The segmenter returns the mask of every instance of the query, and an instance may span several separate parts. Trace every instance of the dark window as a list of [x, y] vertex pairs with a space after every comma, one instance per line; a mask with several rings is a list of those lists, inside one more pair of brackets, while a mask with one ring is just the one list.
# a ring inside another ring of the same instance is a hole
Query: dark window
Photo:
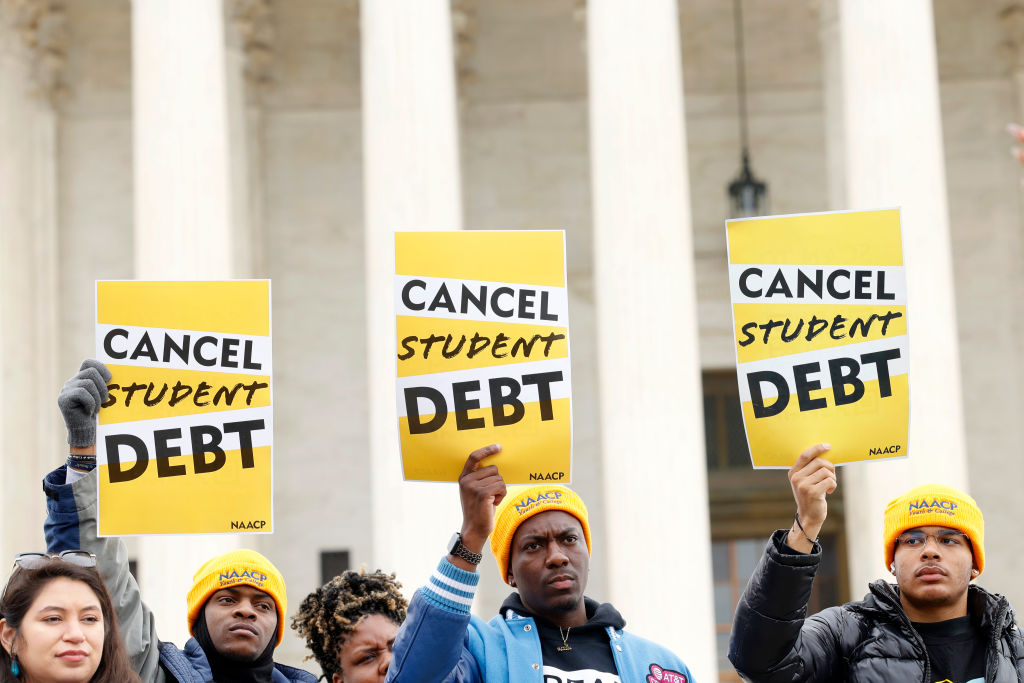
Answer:
[[[716, 646], [721, 681], [740, 681], [727, 658], [728, 644], [736, 604], [773, 530], [789, 527], [792, 522], [795, 505], [785, 470], [756, 470], [752, 469], [742, 417], [736, 374], [732, 371], [706, 371], [703, 375], [703, 385], [710, 522], [711, 522]], [[845, 546], [842, 488], [829, 497], [829, 515], [821, 534], [823, 556], [808, 605], [808, 615], [829, 606], [846, 601]]]
[[327, 550], [320, 553], [321, 580], [322, 584], [326, 583], [336, 576], [339, 575], [350, 568], [349, 550]]
[[706, 453], [709, 471], [725, 469], [750, 469], [751, 463], [743, 422], [735, 373], [729, 372], [704, 373], [704, 409], [706, 444]]
[[[717, 655], [720, 681], [741, 681], [727, 657], [729, 640], [735, 608], [748, 580], [764, 549], [767, 538], [747, 538], [743, 539], [715, 540], [712, 544], [714, 605]], [[839, 586], [838, 539], [832, 536], [821, 536], [822, 559], [814, 581], [808, 607], [807, 614], [814, 614], [826, 607], [840, 603]]]

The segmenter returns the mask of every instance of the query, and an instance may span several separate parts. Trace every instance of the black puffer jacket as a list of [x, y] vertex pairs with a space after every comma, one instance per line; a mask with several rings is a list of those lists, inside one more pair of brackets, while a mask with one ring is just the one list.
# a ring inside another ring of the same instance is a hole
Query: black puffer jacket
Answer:
[[[728, 657], [745, 679], [757, 682], [797, 682], [804, 683], [842, 681], [869, 682], [933, 683], [925, 645], [904, 613], [895, 587], [879, 579], [870, 585], [870, 592], [863, 600], [829, 608], [805, 620], [807, 603], [820, 557], [820, 547], [816, 545], [812, 554], [793, 554], [780, 552], [788, 530], [775, 531], [737, 607]], [[988, 638], [985, 683], [1016, 683], [1024, 680], [1024, 639], [1016, 626], [1013, 612], [1005, 598], [971, 584], [968, 594], [968, 610]]]

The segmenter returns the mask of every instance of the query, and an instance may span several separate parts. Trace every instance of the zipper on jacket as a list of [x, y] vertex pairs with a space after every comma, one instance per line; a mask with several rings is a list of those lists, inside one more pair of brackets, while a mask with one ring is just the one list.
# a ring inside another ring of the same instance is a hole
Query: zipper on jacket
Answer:
[[999, 650], [999, 645], [1005, 625], [1006, 616], [1009, 608], [1009, 604], [1004, 598], [998, 603], [999, 607], [993, 623], [986, 655], [986, 666], [985, 679], [986, 683], [993, 683], [998, 672]]
[[896, 609], [892, 611], [898, 615], [898, 619], [902, 622], [904, 629], [909, 632], [921, 653], [923, 653], [924, 669], [924, 674], [922, 679], [922, 683], [930, 683], [931, 679], [931, 672], [930, 659], [926, 645], [920, 635], [916, 630], [903, 609], [899, 597], [888, 582], [880, 581], [884, 587], [885, 591], [885, 597], [892, 602]]

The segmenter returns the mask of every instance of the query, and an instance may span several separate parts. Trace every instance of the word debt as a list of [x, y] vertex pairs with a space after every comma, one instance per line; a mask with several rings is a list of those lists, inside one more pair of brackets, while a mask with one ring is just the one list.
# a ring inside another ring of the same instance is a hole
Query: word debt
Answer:
[[[150, 457], [156, 461], [157, 478], [183, 476], [189, 473], [187, 464], [181, 463], [172, 463], [171, 459], [182, 455], [181, 447], [176, 442], [183, 438], [181, 427], [153, 431], [154, 452], [150, 455], [146, 442], [134, 434], [110, 434], [105, 437], [105, 442], [109, 481], [114, 484], [138, 479], [148, 468]], [[265, 429], [265, 421], [261, 419], [224, 423], [222, 429], [213, 425], [194, 425], [188, 428], [188, 437], [191, 443], [193, 473], [200, 474], [215, 472], [223, 468], [227, 461], [227, 455], [221, 445], [224, 434], [237, 434], [240, 447], [241, 469], [255, 468], [252, 433]], [[127, 458], [122, 460], [121, 451], [124, 447], [134, 452], [134, 463]]]
[[812, 294], [820, 300], [827, 294], [831, 299], [878, 300], [895, 300], [895, 293], [886, 290], [885, 271], [864, 269], [837, 269], [833, 270], [817, 269], [798, 269], [795, 277], [781, 268], [767, 271], [760, 267], [748, 267], [739, 274], [738, 285], [740, 290], [747, 298], [767, 298], [802, 299]]
[[472, 312], [485, 316], [489, 313], [501, 318], [538, 319], [544, 321], [558, 322], [558, 316], [550, 311], [549, 292], [522, 287], [516, 288], [505, 286], [492, 287], [485, 284], [470, 286], [464, 283], [450, 290], [446, 282], [430, 285], [425, 280], [411, 279], [402, 287], [401, 298], [403, 305], [410, 311], [443, 312], [466, 315]]
[[[812, 398], [811, 393], [822, 389], [821, 381], [814, 376], [823, 371], [819, 361], [792, 366], [794, 385], [790, 386], [787, 377], [780, 373], [768, 370], [747, 373], [747, 379], [754, 417], [761, 418], [771, 417], [779, 414], [785, 410], [792, 394], [796, 394], [800, 412], [827, 408], [828, 400], [822, 397]], [[870, 364], [875, 366], [880, 398], [886, 398], [892, 395], [889, 367], [889, 362], [901, 357], [899, 348], [862, 354], [859, 359], [840, 357], [827, 360], [827, 369], [830, 378], [834, 405], [839, 406], [857, 402], [865, 395], [865, 384], [859, 377], [862, 366]], [[766, 406], [762, 389], [763, 384], [773, 385], [777, 394], [774, 403]]]
[[[403, 391], [410, 434], [423, 434], [437, 431], [446, 423], [449, 413], [454, 413], [456, 428], [460, 431], [487, 427], [486, 417], [470, 417], [469, 411], [478, 409], [482, 406], [476, 394], [482, 391], [481, 382], [477, 380], [452, 383], [452, 406], [448, 406], [445, 394], [432, 387], [408, 387]], [[519, 397], [524, 386], [536, 386], [538, 397], [540, 420], [545, 421], [554, 419], [551, 384], [563, 381], [563, 374], [560, 370], [541, 373], [523, 375], [521, 381], [511, 377], [497, 377], [486, 380], [491, 408], [491, 419], [493, 426], [505, 426], [518, 423], [525, 417], [526, 407]], [[420, 411], [420, 401], [426, 401], [431, 409]], [[423, 421], [423, 415], [431, 415], [429, 419]]]
[[144, 359], [154, 362], [171, 363], [173, 358], [187, 364], [193, 360], [198, 365], [207, 367], [240, 368], [250, 370], [262, 370], [262, 364], [254, 359], [253, 340], [204, 335], [194, 338], [189, 334], [165, 332], [154, 341], [148, 330], [134, 335], [124, 328], [113, 328], [104, 335], [103, 348], [106, 355], [113, 360], [135, 360]]

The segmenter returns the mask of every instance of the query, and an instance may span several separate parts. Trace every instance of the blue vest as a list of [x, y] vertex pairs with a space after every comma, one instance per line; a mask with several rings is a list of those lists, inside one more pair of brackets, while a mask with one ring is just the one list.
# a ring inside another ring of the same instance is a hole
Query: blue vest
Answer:
[[[179, 683], [209, 683], [212, 679], [212, 672], [205, 654], [197, 641], [193, 637], [186, 642], [184, 650], [180, 650], [172, 643], [160, 642], [160, 662], [165, 671]], [[272, 683], [316, 683], [317, 677], [306, 671], [275, 662]]]

